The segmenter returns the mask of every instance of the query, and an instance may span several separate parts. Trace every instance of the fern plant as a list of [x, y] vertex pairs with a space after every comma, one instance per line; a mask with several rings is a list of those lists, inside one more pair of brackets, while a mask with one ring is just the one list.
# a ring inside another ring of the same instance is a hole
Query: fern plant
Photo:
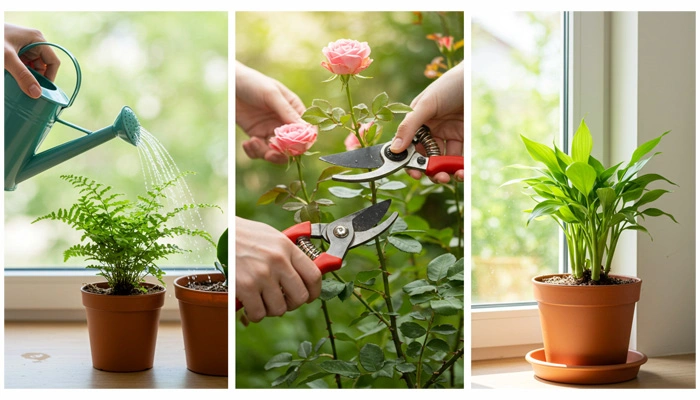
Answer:
[[160, 185], [155, 186], [144, 196], [138, 196], [138, 203], [122, 198], [123, 194], [113, 193], [111, 188], [86, 177], [71, 175], [60, 176], [81, 193], [79, 199], [68, 209], [62, 208], [36, 219], [32, 223], [44, 220], [55, 220], [63, 222], [82, 232], [80, 243], [74, 245], [64, 251], [64, 262], [73, 257], [82, 257], [91, 262], [86, 268], [99, 270], [98, 274], [106, 279], [113, 295], [126, 295], [147, 291], [142, 285], [148, 275], [154, 276], [164, 286], [163, 277], [165, 273], [155, 262], [174, 254], [182, 254], [191, 251], [172, 243], [161, 243], [161, 240], [182, 236], [199, 237], [216, 247], [210, 234], [201, 229], [191, 229], [181, 226], [168, 226], [168, 222], [183, 211], [199, 208], [219, 208], [218, 206], [207, 204], [184, 204], [165, 213], [162, 201], [167, 198], [165, 190], [189, 173], [186, 172]]
[[224, 281], [223, 286], [228, 287], [228, 229], [225, 229], [218, 241], [217, 248], [217, 261], [215, 261], [215, 269], [224, 275]]

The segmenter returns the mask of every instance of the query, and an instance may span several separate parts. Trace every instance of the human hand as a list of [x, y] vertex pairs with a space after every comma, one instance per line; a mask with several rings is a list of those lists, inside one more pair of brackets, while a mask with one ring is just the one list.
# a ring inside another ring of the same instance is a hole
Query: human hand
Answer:
[[45, 42], [46, 40], [41, 32], [37, 30], [5, 23], [4, 28], [4, 67], [15, 79], [23, 92], [33, 98], [39, 98], [41, 95], [41, 88], [38, 82], [33, 76], [26, 66], [28, 66], [51, 81], [55, 79], [60, 64], [60, 60], [49, 46], [38, 46], [30, 49], [18, 57], [19, 50], [32, 43], [39, 42]]
[[316, 299], [321, 294], [321, 272], [311, 259], [281, 232], [266, 224], [236, 217], [236, 297], [241, 302], [250, 321], [257, 322], [268, 316], [280, 316], [303, 305]]
[[[460, 63], [433, 82], [414, 99], [411, 104], [413, 111], [409, 112], [398, 127], [396, 135], [390, 147], [392, 152], [399, 153], [407, 148], [421, 125], [426, 125], [430, 128], [432, 136], [436, 141], [444, 155], [462, 156], [464, 149], [464, 71], [463, 63]], [[435, 182], [446, 183], [450, 181], [450, 175], [444, 172], [439, 172], [432, 177]], [[459, 170], [453, 175], [460, 181], [464, 181], [464, 170]], [[422, 174], [418, 171], [407, 170], [408, 174], [418, 180]]]
[[287, 162], [286, 156], [268, 147], [268, 139], [274, 135], [274, 129], [285, 124], [297, 122], [302, 122], [301, 116], [305, 110], [305, 106], [299, 97], [278, 81], [244, 65], [236, 61], [236, 122], [251, 138], [243, 143], [243, 149], [250, 158], [262, 158], [270, 162], [282, 164]]

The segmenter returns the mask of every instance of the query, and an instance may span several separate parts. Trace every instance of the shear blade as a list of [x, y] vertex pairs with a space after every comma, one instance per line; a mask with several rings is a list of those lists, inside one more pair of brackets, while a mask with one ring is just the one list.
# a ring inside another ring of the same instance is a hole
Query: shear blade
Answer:
[[355, 213], [352, 222], [353, 228], [355, 232], [362, 232], [372, 228], [382, 219], [388, 210], [391, 203], [391, 199], [388, 199], [359, 211], [360, 212]]
[[323, 161], [336, 165], [349, 168], [380, 168], [384, 163], [384, 158], [381, 156], [383, 144], [373, 146], [362, 148], [345, 152], [333, 154], [321, 157], [319, 158]]

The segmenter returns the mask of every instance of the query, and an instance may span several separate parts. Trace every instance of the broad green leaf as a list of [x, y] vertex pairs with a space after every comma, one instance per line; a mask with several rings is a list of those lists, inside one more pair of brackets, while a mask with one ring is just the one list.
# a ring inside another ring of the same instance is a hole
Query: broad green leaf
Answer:
[[622, 193], [623, 202], [627, 203], [628, 202], [636, 200], [640, 198], [644, 192], [644, 188], [638, 188], [633, 190], [629, 190]]
[[420, 242], [412, 238], [408, 237], [404, 235], [392, 235], [387, 238], [390, 243], [396, 248], [404, 252], [417, 254], [422, 251], [422, 246]]
[[327, 338], [325, 337], [323, 338], [321, 338], [314, 346], [314, 352], [318, 352], [323, 345], [327, 340]]
[[656, 200], [665, 193], [669, 193], [668, 190], [661, 189], [652, 190], [647, 192], [632, 206], [636, 209], [642, 205], [647, 204]]
[[392, 113], [407, 113], [413, 111], [413, 109], [409, 106], [405, 104], [401, 103], [391, 103], [386, 106]]
[[272, 388], [280, 385], [285, 382], [291, 384], [298, 376], [299, 372], [297, 367], [290, 367], [284, 375], [280, 376], [274, 380], [271, 384]]
[[343, 172], [348, 170], [349, 169], [344, 167], [338, 166], [330, 166], [332, 167], [325, 168], [321, 173], [317, 181], [318, 182], [326, 181], [327, 180], [332, 179], [332, 176]]
[[328, 199], [324, 199], [322, 197], [321, 199], [317, 199], [312, 202], [314, 203], [323, 206], [331, 206], [335, 204], [332, 200]]
[[375, 114], [376, 118], [383, 121], [392, 121], [394, 117], [393, 113], [387, 107], [383, 107], [376, 113]]
[[631, 159], [628, 165], [633, 165], [638, 161], [642, 159], [642, 157], [648, 153], [655, 148], [657, 144], [661, 141], [662, 137], [669, 133], [671, 131], [666, 131], [658, 137], [648, 141], [640, 146], [634, 151]]
[[633, 226], [628, 226], [622, 229], [625, 230], [635, 230], [645, 232], [650, 238], [653, 242], [653, 238], [646, 228], [640, 225], [631, 225]]
[[359, 272], [354, 279], [358, 282], [367, 284], [367, 282], [371, 280], [377, 276], [382, 273], [382, 271], [378, 269], [377, 270], [363, 271]]
[[316, 107], [326, 114], [330, 114], [332, 111], [332, 107], [331, 103], [326, 100], [322, 99], [315, 99], [313, 100], [312, 101], [312, 107]]
[[304, 379], [297, 384], [301, 386], [305, 384], [312, 388], [326, 388], [327, 386], [323, 380], [321, 379], [332, 374], [325, 372], [320, 372], [311, 375]]
[[407, 373], [414, 372], [416, 371], [416, 367], [415, 365], [411, 363], [402, 362], [397, 364], [396, 365], [396, 370], [402, 373]]
[[329, 119], [329, 117], [322, 109], [317, 106], [312, 106], [306, 110], [302, 115], [302, 119], [307, 122], [311, 124], [316, 125], [320, 124], [320, 123]]
[[322, 280], [322, 289], [320, 297], [323, 301], [328, 301], [334, 298], [339, 294], [345, 289], [345, 284], [341, 282], [334, 280]]
[[448, 344], [443, 340], [442, 339], [434, 338], [429, 341], [426, 345], [426, 347], [436, 352], [449, 352], [450, 348]]
[[461, 258], [455, 262], [448, 270], [448, 278], [450, 278], [458, 274], [463, 274], [464, 268], [464, 258]]
[[[319, 130], [323, 132], [331, 131], [337, 127], [341, 126], [341, 124], [337, 123], [330, 119], [325, 119], [318, 123]], [[307, 152], [303, 154], [307, 155], [309, 153]]]
[[534, 219], [543, 216], [550, 215], [558, 211], [562, 206], [561, 202], [554, 200], [546, 200], [537, 204], [531, 212], [527, 222], [528, 224]]
[[404, 286], [402, 290], [410, 296], [413, 296], [425, 293], [432, 292], [436, 292], [437, 288], [426, 280], [422, 280], [417, 280], [410, 283]]
[[596, 173], [593, 167], [592, 167], [586, 163], [580, 162], [574, 162], [566, 169], [566, 175], [571, 181], [575, 188], [585, 196], [588, 196], [594, 186], [596, 178]]
[[406, 184], [402, 182], [398, 181], [390, 181], [378, 187], [379, 190], [398, 190], [406, 188]]
[[588, 165], [589, 158], [593, 145], [592, 137], [584, 119], [583, 118], [573, 138], [572, 149], [572, 158], [575, 162], [579, 162]]
[[397, 217], [395, 221], [392, 225], [390, 229], [390, 233], [396, 233], [404, 231], [408, 229], [408, 225], [403, 218], [399, 217]]
[[329, 192], [337, 197], [342, 198], [355, 198], [360, 196], [362, 192], [362, 189], [352, 189], [342, 186], [334, 186], [329, 188], [328, 187]]
[[346, 333], [344, 332], [334, 332], [334, 336], [336, 340], [352, 342], [356, 342], [356, 340]]
[[571, 156], [563, 152], [555, 145], [554, 144], [554, 148], [555, 154], [559, 162], [560, 167], [564, 170], [572, 163], [574, 162], [574, 161]]
[[256, 205], [263, 205], [271, 203], [276, 199], [278, 195], [283, 193], [286, 194], [286, 189], [277, 187], [276, 187], [261, 195], [257, 201]]
[[381, 348], [377, 345], [372, 343], [368, 343], [363, 346], [360, 350], [359, 355], [360, 365], [366, 370], [370, 372], [375, 372], [381, 369], [384, 363], [385, 357], [383, 352]]
[[290, 211], [296, 211], [301, 209], [306, 206], [304, 203], [296, 202], [289, 202], [285, 204], [281, 207], [285, 210]]
[[452, 325], [448, 324], [443, 324], [435, 326], [431, 329], [431, 333], [443, 335], [450, 335], [456, 333], [457, 333], [457, 328]]
[[319, 366], [322, 370], [333, 374], [337, 374], [353, 379], [359, 377], [361, 374], [356, 364], [341, 360], [327, 360], [320, 363]]
[[558, 215], [564, 222], [569, 223], [575, 223], [580, 222], [580, 221], [569, 208], [568, 206], [562, 206], [558, 211]]
[[650, 216], [654, 217], [664, 215], [668, 216], [671, 219], [676, 223], [678, 223], [676, 220], [673, 216], [673, 215], [667, 213], [659, 209], [655, 208], [649, 208], [641, 212], [641, 214]]
[[415, 341], [413, 341], [407, 345], [406, 351], [406, 355], [413, 358], [417, 358], [419, 357], [422, 346], [421, 342]]
[[335, 107], [334, 109], [333, 107], [331, 114], [334, 120], [342, 123], [342, 119], [346, 116], [346, 114], [345, 110], [339, 107]]
[[410, 322], [405, 322], [399, 326], [399, 329], [403, 335], [409, 338], [414, 338], [412, 339], [418, 338], [426, 334], [427, 330], [417, 323], [408, 321]]
[[618, 169], [622, 163], [622, 162], [619, 163], [607, 169], [600, 173], [599, 174], [599, 181], [602, 182], [606, 182], [609, 178], [613, 176]]
[[449, 269], [456, 261], [456, 257], [450, 253], [446, 253], [439, 256], [434, 259], [428, 264], [427, 271], [427, 276], [430, 281], [435, 282], [446, 277]]
[[338, 295], [338, 297], [341, 301], [345, 301], [347, 298], [351, 297], [354, 289], [354, 282], [350, 281], [345, 283], [344, 288]]
[[379, 112], [381, 108], [385, 107], [388, 103], [388, 96], [386, 92], [382, 92], [375, 97], [372, 102], [372, 111], [375, 115]]
[[601, 206], [604, 213], [607, 213], [608, 211], [614, 204], [616, 197], [615, 191], [611, 188], [601, 188], [596, 190], [596, 192], [600, 201]]
[[431, 308], [437, 313], [443, 315], [452, 315], [456, 314], [463, 309], [463, 302], [456, 298], [448, 298], [443, 300], [434, 300], [430, 302]]
[[550, 148], [544, 145], [531, 140], [522, 135], [521, 138], [524, 143], [529, 154], [534, 160], [543, 163], [552, 173], [563, 172], [560, 168], [554, 151]]
[[664, 177], [658, 174], [652, 173], [639, 176], [629, 182], [636, 185], [644, 189], [649, 183], [659, 180], [663, 180], [674, 186], [678, 186], [678, 185]]
[[[587, 163], [592, 166], [600, 178], [600, 174], [604, 173], [605, 169], [605, 168], [601, 162], [591, 155], [590, 157], [589, 155], [588, 161]], [[600, 179], [603, 181], [606, 179]], [[620, 165], [619, 163], [618, 166]]]
[[386, 362], [382, 368], [378, 371], [372, 374], [372, 377], [376, 379], [376, 378], [380, 377], [393, 378], [393, 373], [395, 365], [394, 363]]
[[311, 342], [307, 341], [303, 341], [299, 346], [297, 351], [300, 358], [308, 358], [312, 353], [312, 346]]
[[283, 352], [278, 354], [274, 356], [265, 364], [264, 369], [267, 370], [280, 367], [289, 365], [292, 361], [292, 353]]

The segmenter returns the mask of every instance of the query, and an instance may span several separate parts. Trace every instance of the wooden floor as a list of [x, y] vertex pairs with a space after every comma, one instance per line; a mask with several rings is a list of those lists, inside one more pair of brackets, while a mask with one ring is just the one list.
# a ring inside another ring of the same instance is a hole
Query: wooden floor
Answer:
[[187, 370], [181, 326], [178, 322], [161, 322], [159, 329], [153, 368], [147, 371], [132, 373], [113, 373], [97, 370], [92, 367], [86, 322], [5, 322], [5, 361], [4, 365], [5, 377], [5, 388], [37, 389], [42, 388], [70, 388], [74, 389], [91, 388], [228, 388], [228, 378], [203, 375]]
[[535, 376], [531, 366], [524, 357], [498, 360], [472, 361], [471, 389], [485, 388], [530, 389], [595, 388], [617, 389], [621, 388], [692, 389], [696, 388], [696, 367], [695, 354], [675, 356], [650, 358], [647, 362], [642, 365], [636, 379], [630, 381], [605, 385], [570, 385], [545, 381]]

